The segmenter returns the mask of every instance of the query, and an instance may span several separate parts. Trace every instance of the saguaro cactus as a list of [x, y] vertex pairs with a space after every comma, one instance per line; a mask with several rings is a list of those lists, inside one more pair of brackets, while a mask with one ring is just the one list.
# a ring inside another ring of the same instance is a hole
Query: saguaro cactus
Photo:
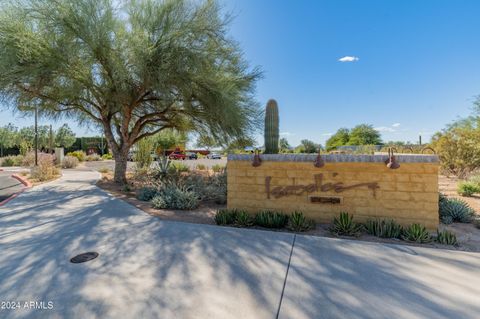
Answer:
[[279, 119], [278, 106], [276, 100], [270, 99], [267, 103], [266, 107], [265, 118], [265, 129], [264, 133], [265, 143], [265, 154], [277, 154], [279, 151]]

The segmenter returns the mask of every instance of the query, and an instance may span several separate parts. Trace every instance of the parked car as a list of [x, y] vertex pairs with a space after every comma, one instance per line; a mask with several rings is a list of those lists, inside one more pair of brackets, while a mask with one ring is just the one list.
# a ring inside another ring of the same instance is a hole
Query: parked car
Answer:
[[192, 152], [186, 152], [186, 154], [185, 154], [187, 158], [193, 160], [191, 159], [195, 160], [198, 159], [198, 155], [196, 153]]
[[176, 160], [184, 160], [186, 159], [186, 155], [180, 152], [174, 152], [169, 155], [169, 159]]
[[209, 153], [207, 156], [208, 159], [221, 159], [221, 155], [218, 153]]

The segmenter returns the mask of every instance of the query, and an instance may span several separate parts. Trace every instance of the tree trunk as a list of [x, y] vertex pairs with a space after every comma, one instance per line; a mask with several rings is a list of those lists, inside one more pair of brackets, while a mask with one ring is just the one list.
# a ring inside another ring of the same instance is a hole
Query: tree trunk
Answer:
[[127, 167], [127, 163], [128, 149], [126, 151], [114, 152], [115, 163], [114, 176], [114, 180], [116, 183], [125, 184], [127, 183], [126, 174]]

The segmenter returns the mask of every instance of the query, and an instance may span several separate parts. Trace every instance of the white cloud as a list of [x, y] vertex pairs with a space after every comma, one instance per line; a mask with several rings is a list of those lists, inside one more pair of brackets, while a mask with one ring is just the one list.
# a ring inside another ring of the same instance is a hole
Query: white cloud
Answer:
[[345, 56], [343, 57], [338, 59], [339, 62], [355, 62], [359, 60], [359, 58], [355, 56]]
[[376, 130], [380, 132], [395, 132], [395, 129], [391, 127], [382, 126], [380, 127], [375, 127], [375, 131]]
[[279, 134], [282, 136], [290, 136], [295, 135], [293, 133], [289, 132], [280, 132]]
[[400, 127], [401, 124], [399, 123], [395, 123], [391, 126], [396, 128]]

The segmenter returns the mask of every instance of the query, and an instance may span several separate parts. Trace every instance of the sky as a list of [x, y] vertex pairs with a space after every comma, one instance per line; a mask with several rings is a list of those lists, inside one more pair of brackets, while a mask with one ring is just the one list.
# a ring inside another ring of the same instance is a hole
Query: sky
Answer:
[[[291, 145], [298, 145], [303, 138], [323, 144], [329, 136], [341, 127], [349, 128], [362, 123], [371, 124], [380, 131], [385, 141], [395, 140], [416, 142], [420, 133], [424, 141], [428, 141], [433, 133], [440, 130], [457, 118], [469, 115], [475, 96], [480, 95], [480, 18], [480, 0], [449, 0], [361, 0], [223, 0], [224, 10], [233, 13], [235, 17], [230, 28], [230, 35], [238, 41], [250, 65], [261, 67], [264, 76], [257, 84], [256, 98], [264, 106], [269, 98], [277, 100], [280, 112], [280, 135], [288, 139]], [[9, 111], [0, 111], [0, 126], [12, 121], [18, 126], [31, 125], [33, 118], [18, 119]], [[99, 133], [69, 122], [78, 136], [91, 136]], [[260, 146], [264, 143], [260, 134], [257, 139]], [[57, 127], [66, 121], [59, 121], [52, 126]]]

